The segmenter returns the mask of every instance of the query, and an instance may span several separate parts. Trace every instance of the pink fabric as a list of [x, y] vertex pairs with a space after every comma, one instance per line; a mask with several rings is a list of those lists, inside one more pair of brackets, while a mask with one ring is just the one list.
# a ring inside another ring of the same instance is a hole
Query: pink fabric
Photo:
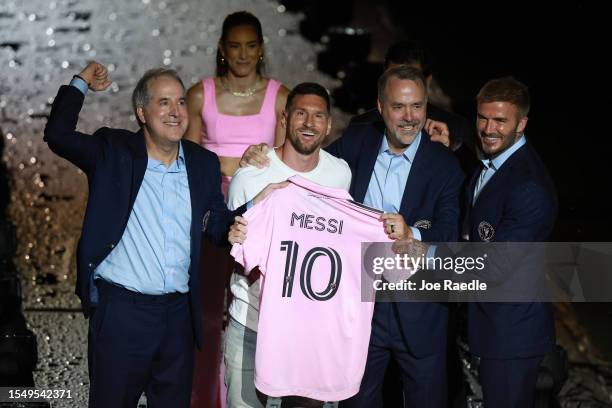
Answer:
[[202, 128], [201, 145], [220, 156], [229, 157], [241, 157], [248, 146], [255, 144], [265, 143], [273, 147], [276, 125], [276, 115], [275, 110], [276, 96], [281, 84], [273, 79], [269, 79], [261, 109], [258, 114], [240, 116], [223, 114], [218, 111], [214, 78], [210, 77], [203, 80], [204, 99], [202, 113], [202, 117], [205, 124]]
[[229, 185], [231, 181], [232, 177], [230, 176], [223, 176], [222, 174], [221, 179], [221, 187], [224, 197], [227, 204], [228, 193]]
[[[255, 384], [260, 391], [271, 396], [295, 395], [327, 401], [336, 401], [348, 398], [358, 392], [365, 367], [374, 302], [361, 302], [361, 242], [389, 242], [379, 218], [380, 213], [350, 202], [351, 196], [343, 190], [323, 187], [294, 175], [288, 187], [276, 190], [261, 203], [253, 207], [243, 215], [248, 221], [248, 236], [243, 245], [234, 245], [231, 253], [247, 272], [258, 266], [263, 275], [256, 355]], [[292, 282], [286, 278], [291, 269], [295, 271]], [[313, 266], [309, 269], [307, 259], [308, 252]], [[310, 280], [306, 277], [310, 269]]]

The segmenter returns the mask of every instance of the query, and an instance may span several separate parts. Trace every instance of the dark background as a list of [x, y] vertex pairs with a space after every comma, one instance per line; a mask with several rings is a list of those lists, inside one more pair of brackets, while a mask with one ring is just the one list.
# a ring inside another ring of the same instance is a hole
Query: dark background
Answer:
[[[305, 12], [307, 18], [302, 24], [302, 33], [315, 42], [328, 25], [351, 25], [357, 13], [362, 16], [356, 26], [372, 32], [382, 24], [389, 24], [372, 11], [368, 21], [368, 10], [384, 9], [390, 21], [388, 44], [403, 38], [421, 40], [433, 63], [433, 73], [443, 90], [452, 98], [454, 110], [471, 120], [475, 117], [475, 95], [486, 80], [511, 74], [529, 86], [532, 104], [526, 134], [547, 164], [558, 189], [560, 210], [554, 241], [608, 241], [611, 222], [609, 201], [611, 161], [608, 154], [612, 108], [611, 86], [609, 16], [604, 6], [594, 6], [582, 1], [559, 2], [548, 6], [537, 2], [488, 2], [481, 4], [455, 2], [447, 4], [431, 2], [342, 0], [333, 2], [288, 0], [283, 2], [288, 8]], [[334, 48], [328, 43], [328, 58], [338, 62], [352, 54], [355, 60], [347, 70], [346, 87], [375, 96], [375, 80], [381, 68], [358, 60], [365, 44], [356, 39], [353, 45]], [[354, 107], [337, 99], [336, 104], [350, 111], [355, 111]]]

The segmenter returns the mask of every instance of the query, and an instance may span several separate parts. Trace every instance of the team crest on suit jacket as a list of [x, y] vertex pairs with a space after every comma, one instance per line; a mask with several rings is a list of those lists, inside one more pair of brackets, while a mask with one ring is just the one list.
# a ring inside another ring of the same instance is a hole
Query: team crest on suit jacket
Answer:
[[208, 222], [210, 215], [210, 210], [204, 214], [202, 222], [202, 232], [205, 232], [207, 227]]
[[414, 227], [419, 228], [426, 229], [430, 229], [431, 227], [431, 222], [430, 220], [422, 219], [424, 220], [419, 220], [414, 223]]
[[489, 223], [485, 221], [483, 221], [479, 224], [478, 229], [479, 235], [482, 241], [488, 242], [494, 237], [495, 233], [493, 226]]

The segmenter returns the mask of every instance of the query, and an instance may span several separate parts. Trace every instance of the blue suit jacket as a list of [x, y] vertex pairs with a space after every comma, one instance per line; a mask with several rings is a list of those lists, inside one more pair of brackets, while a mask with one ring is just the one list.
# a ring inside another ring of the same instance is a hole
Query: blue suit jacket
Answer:
[[[421, 225], [431, 223], [429, 228], [419, 227], [423, 241], [432, 242], [457, 241], [459, 233], [461, 191], [464, 175], [457, 160], [449, 150], [439, 143], [431, 142], [424, 131], [406, 184], [399, 211], [408, 225], [413, 225], [419, 221]], [[347, 161], [353, 174], [350, 192], [356, 201], [363, 202], [384, 135], [385, 126], [383, 121], [350, 125], [345, 131], [343, 136], [326, 148], [328, 152]], [[438, 303], [399, 302], [395, 304], [405, 340], [412, 353], [419, 357], [442, 352], [446, 347], [448, 309], [446, 305]]]
[[[71, 86], [62, 86], [56, 96], [43, 137], [53, 152], [75, 164], [88, 176], [89, 195], [81, 235], [77, 250], [77, 274], [76, 293], [80, 298], [84, 314], [89, 315], [91, 305], [90, 293], [93, 271], [106, 257], [122, 237], [145, 173], [148, 159], [143, 131], [135, 132], [119, 129], [101, 128], [92, 135], [81, 134], [75, 130], [84, 96], [79, 90]], [[191, 236], [191, 255], [189, 289], [190, 306], [196, 344], [200, 345], [202, 340], [199, 262], [204, 215], [209, 212], [207, 231], [213, 240], [219, 243], [223, 242], [233, 214], [226, 208], [220, 186], [220, 166], [217, 156], [192, 142], [182, 140], [185, 157], [192, 209]], [[244, 212], [243, 207], [235, 212]]]
[[[474, 173], [466, 190], [467, 218], [464, 224], [471, 242], [526, 242], [541, 242], [549, 240], [557, 214], [557, 199], [553, 183], [539, 157], [530, 144], [526, 144], [513, 153], [483, 188], [472, 206], [474, 189], [481, 170]], [[468, 308], [468, 336], [471, 351], [478, 356], [490, 358], [518, 358], [545, 354], [553, 348], [555, 342], [553, 317], [550, 305], [543, 303], [469, 303]], [[491, 227], [483, 230], [484, 223], [488, 223]]]

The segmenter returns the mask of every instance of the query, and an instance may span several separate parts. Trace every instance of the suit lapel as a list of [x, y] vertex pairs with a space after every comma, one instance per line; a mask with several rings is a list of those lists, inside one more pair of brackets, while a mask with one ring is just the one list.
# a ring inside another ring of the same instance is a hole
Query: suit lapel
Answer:
[[144, 177], [148, 161], [148, 157], [144, 135], [142, 129], [127, 140], [132, 152], [133, 161], [132, 164], [132, 180], [130, 192], [130, 209], [133, 208], [134, 203]]
[[410, 172], [404, 190], [400, 207], [400, 212], [408, 222], [410, 212], [419, 204], [415, 197], [423, 197], [422, 190], [424, 186], [429, 180], [429, 176], [426, 164], [430, 162], [431, 150], [431, 142], [427, 133], [423, 129], [421, 136], [420, 142], [412, 164], [411, 165]]
[[483, 168], [484, 168], [482, 162], [479, 162], [479, 165], [472, 175], [469, 183], [466, 190], [466, 194], [467, 208], [468, 210], [472, 208], [474, 201], [474, 193], [476, 186], [477, 181]]
[[384, 122], [381, 121], [371, 124], [375, 130], [370, 136], [364, 138], [363, 146], [360, 152], [360, 158], [355, 177], [355, 188], [353, 196], [356, 201], [362, 203], [365, 197], [374, 168], [376, 161], [384, 135]]
[[[201, 213], [200, 209], [202, 205], [200, 198], [204, 196], [203, 191], [204, 186], [201, 185], [201, 181], [196, 172], [193, 159], [191, 147], [188, 143], [184, 143], [181, 141], [185, 158], [186, 167], [191, 203], [192, 214], [191, 231], [192, 238], [191, 241], [193, 246], [195, 240], [193, 239], [195, 236], [202, 228], [201, 219], [198, 223], [198, 218], [201, 218]], [[192, 253], [195, 250], [192, 246]]]
[[[525, 144], [511, 155], [495, 173], [487, 183], [481, 190], [472, 206], [476, 206], [483, 196], [484, 198], [492, 192], [496, 190], [498, 186], [502, 186], [506, 178], [513, 173], [512, 169], [517, 161], [520, 161], [522, 157], [525, 153], [527, 144]], [[472, 198], [474, 190], [472, 187]]]

